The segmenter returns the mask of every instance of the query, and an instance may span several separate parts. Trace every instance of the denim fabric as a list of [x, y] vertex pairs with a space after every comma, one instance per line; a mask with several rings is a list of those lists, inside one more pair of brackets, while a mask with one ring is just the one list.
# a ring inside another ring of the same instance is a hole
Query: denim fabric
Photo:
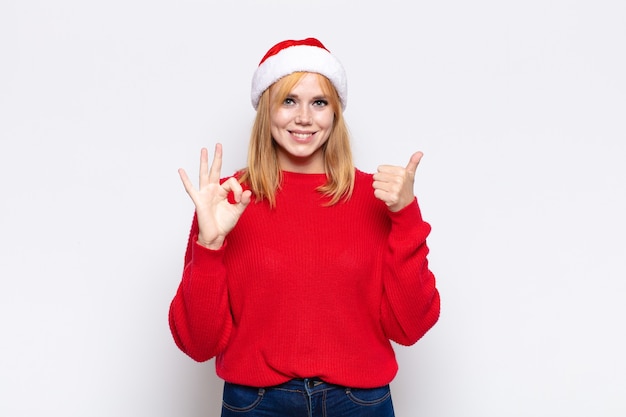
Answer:
[[222, 417], [328, 417], [394, 417], [393, 406], [389, 386], [371, 389], [359, 389], [332, 385], [316, 379], [304, 379], [302, 380], [293, 380], [277, 386], [260, 388], [237, 385], [226, 382], [224, 386], [222, 413]]

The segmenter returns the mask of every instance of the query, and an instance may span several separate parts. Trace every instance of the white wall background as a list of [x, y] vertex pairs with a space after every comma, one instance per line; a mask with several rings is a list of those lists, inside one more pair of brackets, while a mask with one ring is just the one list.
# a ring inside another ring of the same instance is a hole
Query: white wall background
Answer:
[[316, 35], [343, 61], [349, 76], [350, 94], [346, 116], [353, 132], [357, 166], [371, 172], [380, 163], [404, 164], [415, 149], [425, 152], [416, 186], [424, 214], [433, 227], [430, 258], [442, 296], [441, 321], [415, 347], [397, 349], [401, 370], [393, 384], [397, 416], [462, 417], [614, 417], [626, 415], [626, 221], [626, 76], [626, 3], [620, 0], [568, 0], [399, 2], [295, 1], [1, 0], [0, 13], [0, 416], [200, 417], [218, 415], [221, 383], [214, 374], [213, 361], [198, 365], [175, 348], [167, 324], [167, 310], [180, 278], [184, 248], [193, 208], [179, 181], [177, 167], [196, 173], [199, 147], [224, 142], [226, 174], [243, 165], [253, 111], [249, 103], [249, 80], [262, 55], [275, 41]]

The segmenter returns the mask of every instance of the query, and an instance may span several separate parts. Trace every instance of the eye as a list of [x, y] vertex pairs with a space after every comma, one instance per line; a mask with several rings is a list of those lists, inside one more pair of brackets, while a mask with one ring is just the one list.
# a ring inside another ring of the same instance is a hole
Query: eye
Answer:
[[323, 107], [329, 104], [327, 100], [319, 99], [320, 100], [315, 100], [314, 103], [315, 106]]
[[283, 102], [284, 105], [291, 105], [295, 104], [295, 100], [291, 97], [286, 97]]

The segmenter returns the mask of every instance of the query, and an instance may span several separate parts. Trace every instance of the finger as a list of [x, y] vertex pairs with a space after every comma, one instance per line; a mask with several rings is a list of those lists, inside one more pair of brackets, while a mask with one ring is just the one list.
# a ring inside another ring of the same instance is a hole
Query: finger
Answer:
[[208, 153], [207, 149], [203, 147], [201, 150], [200, 160], [199, 179], [199, 188], [201, 188], [206, 184], [208, 176]]
[[232, 191], [234, 200], [238, 203], [241, 201], [241, 197], [243, 190], [240, 184], [235, 177], [231, 177], [227, 180], [221, 184], [223, 189], [228, 193]]
[[392, 165], [379, 165], [377, 168], [377, 172], [380, 173], [388, 173], [393, 174], [404, 168], [398, 166]]
[[222, 147], [220, 143], [217, 143], [215, 147], [214, 157], [211, 166], [209, 174], [209, 182], [214, 183], [219, 183], [221, 177], [222, 157]]
[[420, 162], [422, 157], [423, 157], [423, 153], [419, 151], [413, 154], [410, 159], [406, 167], [406, 172], [407, 170], [410, 174], [414, 175]]
[[250, 203], [251, 199], [252, 192], [249, 190], [243, 190], [235, 200], [237, 206], [240, 210], [240, 212], [244, 212], [243, 211], [247, 206]]
[[399, 185], [391, 183], [379, 183], [374, 186], [374, 196], [389, 206], [396, 203], [399, 199], [402, 194], [402, 185]]
[[390, 167], [386, 169], [382, 167], [373, 175], [373, 180], [381, 182], [397, 182], [401, 181], [404, 175], [405, 169], [401, 167]]
[[187, 193], [191, 195], [191, 193], [193, 190], [193, 186], [189, 178], [184, 169], [180, 168], [178, 171], [180, 177], [184, 187]]
[[388, 206], [394, 202], [394, 194], [391, 193], [383, 189], [375, 189], [374, 192], [374, 196], [378, 199], [384, 202]]
[[232, 192], [234, 201], [240, 210], [241, 213], [250, 202], [252, 193], [250, 190], [243, 190], [242, 186], [235, 177], [231, 177], [223, 183], [222, 182], [222, 187], [227, 193]]
[[246, 206], [250, 203], [252, 194], [253, 193], [249, 190], [245, 190], [242, 194], [241, 201], [239, 202], [245, 206]]

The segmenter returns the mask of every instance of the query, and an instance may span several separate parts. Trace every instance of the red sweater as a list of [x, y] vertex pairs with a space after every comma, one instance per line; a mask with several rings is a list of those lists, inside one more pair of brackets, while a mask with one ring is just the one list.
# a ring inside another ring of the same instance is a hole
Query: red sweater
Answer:
[[324, 207], [325, 198], [315, 189], [326, 181], [325, 174], [300, 174], [284, 172], [283, 184], [276, 196], [276, 208], [270, 209], [267, 201], [251, 202], [221, 249], [211, 250], [197, 244], [198, 226], [194, 216], [188, 243], [182, 280], [170, 307], [169, 321], [172, 334], [178, 347], [197, 362], [216, 357], [216, 371], [219, 377], [233, 383], [254, 386], [272, 386], [293, 378], [318, 377], [330, 383], [363, 388], [382, 386], [391, 382], [398, 370], [391, 340], [403, 345], [415, 344], [438, 320], [440, 305], [434, 276], [428, 268], [426, 239], [431, 227], [422, 220], [417, 201], [396, 213], [390, 212], [384, 203], [374, 197], [371, 175], [357, 171], [353, 196], [349, 201]]

